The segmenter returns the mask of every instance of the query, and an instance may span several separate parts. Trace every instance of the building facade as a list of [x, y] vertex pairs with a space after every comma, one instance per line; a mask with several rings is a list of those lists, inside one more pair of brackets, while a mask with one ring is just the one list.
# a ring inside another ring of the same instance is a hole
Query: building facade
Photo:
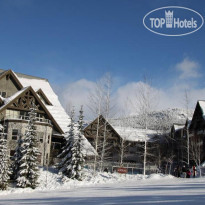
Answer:
[[[58, 97], [54, 92], [47, 79], [16, 73], [11, 70], [0, 70], [0, 122], [4, 127], [7, 135], [8, 149], [11, 158], [14, 154], [19, 138], [24, 138], [26, 132], [28, 121], [28, 113], [34, 105], [36, 109], [36, 121], [35, 123], [38, 141], [38, 147], [41, 154], [39, 157], [39, 164], [43, 166], [57, 163], [57, 156], [60, 152], [65, 141], [64, 136], [68, 130], [68, 126], [70, 122], [70, 118], [65, 111], [59, 102]], [[84, 142], [88, 147], [91, 146], [88, 142]]]

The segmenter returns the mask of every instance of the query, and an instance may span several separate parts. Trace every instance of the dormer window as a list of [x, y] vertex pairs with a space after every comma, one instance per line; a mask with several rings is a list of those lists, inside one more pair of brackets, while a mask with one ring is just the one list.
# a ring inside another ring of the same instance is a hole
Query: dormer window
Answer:
[[0, 91], [0, 96], [3, 96], [1, 97], [6, 98], [7, 95], [5, 91]]
[[52, 104], [45, 94], [42, 90], [43, 89], [39, 89], [36, 93], [37, 93], [42, 102], [47, 105], [52, 105]]

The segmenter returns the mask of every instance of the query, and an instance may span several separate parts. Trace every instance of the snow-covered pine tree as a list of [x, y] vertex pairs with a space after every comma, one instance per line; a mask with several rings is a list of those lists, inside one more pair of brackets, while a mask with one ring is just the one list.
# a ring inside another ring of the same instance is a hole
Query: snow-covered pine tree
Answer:
[[82, 178], [82, 170], [83, 166], [85, 159], [84, 161], [84, 156], [82, 147], [83, 139], [82, 133], [84, 121], [83, 123], [83, 106], [81, 106], [81, 108], [79, 112], [79, 119], [76, 127], [74, 139], [74, 142], [72, 150], [72, 154], [73, 170], [73, 178], [78, 179], [76, 180], [81, 180]]
[[19, 165], [19, 170], [17, 176], [17, 186], [23, 188], [28, 187], [35, 188], [37, 185], [37, 180], [39, 175], [38, 173], [39, 171], [37, 158], [40, 153], [39, 153], [37, 145], [37, 139], [36, 128], [34, 124], [36, 119], [36, 111], [34, 105], [32, 106], [34, 107], [30, 108], [28, 124], [26, 133], [22, 143], [22, 155], [19, 161], [20, 167]]
[[6, 134], [4, 132], [4, 128], [0, 123], [0, 188], [1, 190], [5, 190], [7, 188], [8, 184], [9, 176], [11, 173], [10, 174], [9, 163], [9, 159], [7, 147], [7, 143]]
[[59, 168], [59, 172], [66, 176], [70, 178], [72, 178], [73, 174], [72, 173], [73, 168], [72, 165], [72, 149], [74, 141], [74, 108], [71, 112], [71, 121], [68, 127], [69, 127], [69, 131], [66, 133], [65, 138], [66, 142], [64, 148], [63, 146], [61, 154], [58, 155], [59, 158], [61, 158], [61, 160], [57, 165], [58, 170]]
[[16, 148], [15, 151], [14, 155], [12, 159], [13, 160], [12, 169], [12, 179], [16, 180], [17, 179], [17, 175], [19, 171], [20, 167], [20, 160], [22, 156], [22, 144], [23, 140], [22, 139], [22, 135], [19, 135], [18, 143]]

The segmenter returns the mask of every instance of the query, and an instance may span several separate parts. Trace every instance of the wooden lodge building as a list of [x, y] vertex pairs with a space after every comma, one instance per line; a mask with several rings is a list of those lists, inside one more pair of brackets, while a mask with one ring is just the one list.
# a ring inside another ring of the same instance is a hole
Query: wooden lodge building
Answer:
[[171, 135], [171, 150], [173, 154], [174, 158], [174, 163], [181, 166], [183, 165], [187, 165], [187, 152], [188, 154], [187, 147], [188, 147], [187, 142], [187, 137], [189, 137], [189, 144], [190, 162], [190, 166], [195, 165], [199, 165], [205, 161], [205, 101], [199, 100], [196, 105], [192, 119], [187, 119], [186, 123], [184, 124], [174, 124], [172, 127], [170, 137]]
[[177, 165], [178, 165], [182, 166], [186, 160], [186, 152], [187, 154], [186, 147], [186, 141], [185, 128], [185, 124], [180, 124], [174, 123], [171, 129], [171, 135], [170, 133], [171, 139], [169, 143], [169, 149], [168, 149], [171, 154], [170, 155], [173, 160], [173, 162]]
[[[39, 157], [39, 164], [44, 165], [55, 164], [58, 155], [64, 142], [64, 135], [68, 130], [68, 126], [70, 122], [70, 118], [65, 111], [61, 105], [56, 94], [54, 92], [49, 83], [47, 79], [16, 73], [11, 70], [0, 70], [0, 123], [4, 126], [7, 137], [8, 147], [10, 156], [13, 156], [16, 148], [19, 137], [24, 137], [28, 120], [28, 113], [33, 104], [35, 105], [36, 109], [37, 116], [36, 121], [36, 126], [38, 141], [38, 146], [41, 153]], [[85, 154], [92, 155], [91, 150], [92, 150], [91, 146], [88, 141], [84, 139], [85, 150]]]
[[[113, 125], [110, 121], [105, 120], [105, 118], [101, 115], [98, 117], [88, 125], [84, 129], [84, 135], [88, 140], [93, 147], [94, 147], [98, 154], [98, 161], [102, 160], [100, 157], [102, 153], [102, 145], [105, 136], [106, 140], [105, 147], [105, 155], [104, 160], [112, 163], [115, 162], [119, 162], [119, 164], [133, 163], [135, 167], [136, 166], [142, 167], [143, 157], [143, 151], [142, 147], [144, 144], [145, 135], [147, 139], [148, 144], [153, 144], [152, 140], [158, 133], [154, 130], [149, 130], [145, 131], [144, 129], [138, 129], [129, 127]], [[98, 140], [97, 145], [98, 145], [96, 150], [96, 139]], [[154, 161], [152, 161], [151, 165], [155, 165]]]
[[[190, 145], [190, 149], [192, 149], [193, 153], [195, 149], [196, 151], [201, 153], [195, 153], [198, 154], [198, 159], [200, 162], [201, 163], [205, 161], [205, 101], [201, 100], [199, 100], [196, 105], [196, 106], [191, 123], [190, 124], [189, 129], [190, 141], [192, 142]], [[195, 161], [197, 160], [195, 159], [194, 159]]]

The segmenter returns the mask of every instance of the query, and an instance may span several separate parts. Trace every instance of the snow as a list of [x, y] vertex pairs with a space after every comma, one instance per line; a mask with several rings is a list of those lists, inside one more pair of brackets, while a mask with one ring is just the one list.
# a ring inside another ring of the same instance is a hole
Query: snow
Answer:
[[198, 101], [201, 108], [203, 115], [204, 120], [205, 118], [205, 101]]
[[141, 142], [145, 140], [145, 138], [146, 136], [148, 141], [149, 140], [156, 135], [160, 134], [157, 131], [148, 129], [149, 130], [135, 128], [127, 127], [115, 126], [113, 127], [118, 134], [125, 140], [130, 141], [141, 141]]
[[184, 128], [184, 125], [178, 125], [174, 124], [174, 130], [177, 131]]
[[27, 89], [29, 87], [26, 87], [21, 90], [17, 92], [13, 95], [7, 98], [5, 98], [3, 99], [4, 103], [4, 104], [1, 108], [1, 109], [13, 100]]
[[65, 111], [60, 103], [60, 102], [57, 95], [55, 93], [51, 87], [49, 83], [46, 79], [32, 79], [24, 77], [18, 77], [19, 80], [25, 88], [27, 86], [33, 86], [31, 87], [35, 90], [39, 90], [41, 88], [51, 102], [52, 102], [52, 106], [50, 105], [46, 105], [47, 108], [53, 117], [59, 125], [65, 134], [66, 131], [68, 131], [68, 126], [70, 123], [70, 118]]
[[97, 173], [97, 176], [92, 176], [92, 172], [87, 171], [83, 181], [78, 181], [65, 179], [64, 183], [59, 179], [59, 175], [53, 172], [48, 172], [42, 169], [41, 170], [41, 174], [39, 180], [41, 182], [38, 187], [34, 190], [28, 188], [24, 189], [18, 188], [19, 189], [10, 188], [10, 190], [0, 192], [0, 204], [14, 205], [23, 204], [49, 204], [62, 205], [67, 204], [72, 205], [85, 204], [83, 205], [110, 204], [114, 205], [145, 204], [165, 204], [174, 205], [178, 204], [182, 205], [195, 204], [204, 204], [205, 196], [204, 197], [205, 185], [205, 178], [193, 178], [189, 179], [175, 178], [174, 177], [160, 174], [154, 174], [144, 177], [141, 175], [125, 175], [105, 173]]
[[62, 175], [57, 173], [57, 170], [50, 168], [48, 171], [43, 168], [40, 168], [40, 176], [38, 180], [39, 185], [38, 185], [36, 189], [26, 188], [8, 188], [8, 190], [4, 191], [0, 191], [0, 196], [3, 195], [8, 195], [12, 193], [21, 193], [36, 192], [44, 190], [60, 190], [65, 189], [69, 190], [73, 188], [96, 185], [99, 184], [111, 184], [123, 182], [129, 180], [136, 180], [136, 181], [152, 179], [153, 180], [158, 180], [162, 178], [173, 179], [174, 177], [170, 175], [156, 174], [155, 174], [144, 176], [140, 174], [138, 175], [124, 175], [124, 174], [101, 172], [103, 173], [97, 172], [95, 177], [93, 171], [85, 169], [84, 168], [83, 180], [81, 181], [70, 179], [66, 177], [62, 177]]
[[[53, 117], [56, 121], [63, 131], [65, 133], [69, 131], [69, 127], [68, 126], [70, 123], [70, 118], [67, 113], [66, 113], [59, 100], [57, 95], [55, 93], [47, 80], [45, 79], [38, 78], [34, 79], [23, 77], [17, 76], [19, 80], [24, 87], [29, 86], [31, 86], [34, 90], [38, 91], [36, 90], [42, 89], [42, 90], [50, 101], [51, 101], [52, 105], [45, 105], [48, 110]], [[83, 143], [82, 143], [84, 148], [83, 152], [88, 156], [93, 156], [95, 151], [91, 145], [83, 135]]]

